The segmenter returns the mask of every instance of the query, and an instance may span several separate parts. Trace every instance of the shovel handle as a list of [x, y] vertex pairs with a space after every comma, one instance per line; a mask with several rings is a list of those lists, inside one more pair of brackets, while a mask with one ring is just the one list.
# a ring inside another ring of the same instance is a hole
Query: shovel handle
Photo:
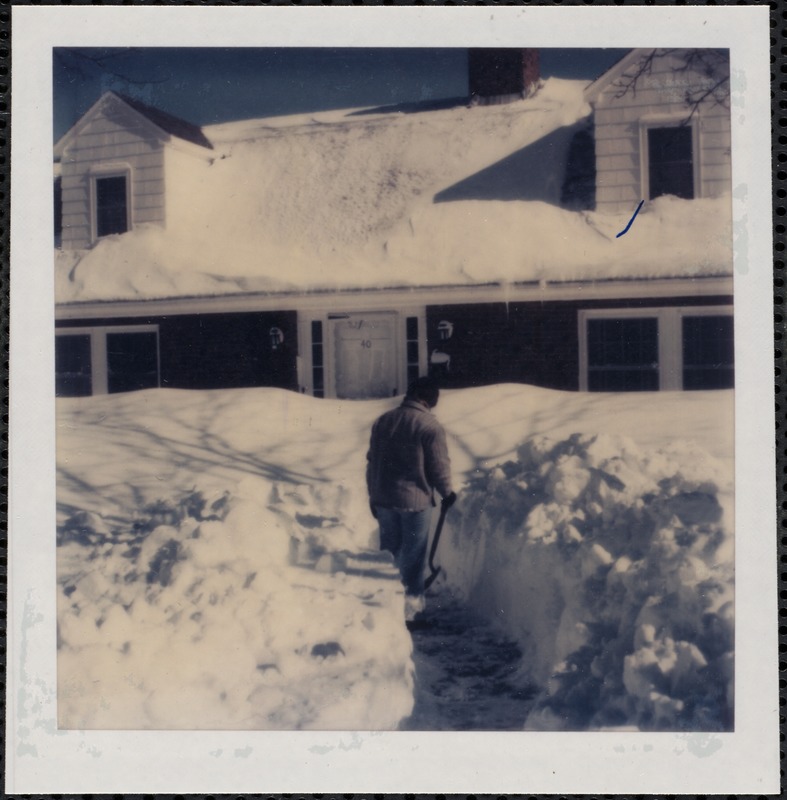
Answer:
[[441, 568], [435, 566], [433, 562], [439, 542], [440, 537], [448, 508], [442, 505], [438, 521], [432, 541], [429, 556], [428, 563], [431, 573], [425, 580], [424, 585], [425, 589], [429, 588], [439, 573]]

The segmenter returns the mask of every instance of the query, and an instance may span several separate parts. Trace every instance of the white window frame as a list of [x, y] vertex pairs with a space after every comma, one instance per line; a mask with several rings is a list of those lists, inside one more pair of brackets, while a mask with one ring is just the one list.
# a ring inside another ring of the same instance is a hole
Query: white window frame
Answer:
[[684, 317], [705, 316], [733, 316], [733, 307], [729, 305], [714, 305], [710, 306], [644, 307], [635, 308], [579, 309], [578, 314], [579, 356], [579, 391], [588, 391], [589, 378], [587, 322], [592, 319], [614, 319], [657, 318], [659, 385], [659, 391], [674, 391], [683, 389], [683, 366], [682, 321]]
[[89, 178], [91, 241], [96, 242], [100, 238], [97, 229], [97, 180], [116, 177], [124, 177], [126, 182], [126, 213], [127, 219], [126, 230], [130, 231], [133, 226], [133, 217], [132, 166], [127, 163], [115, 163], [95, 166], [89, 171]]
[[82, 335], [89, 335], [91, 343], [91, 375], [92, 395], [104, 395], [109, 393], [108, 384], [107, 334], [112, 334], [156, 332], [156, 351], [157, 387], [161, 386], [160, 335], [158, 325], [154, 324], [146, 325], [99, 326], [89, 327], [64, 327], [56, 329], [55, 336]]
[[650, 130], [658, 128], [675, 128], [685, 126], [690, 127], [692, 132], [692, 159], [694, 199], [702, 197], [702, 187], [700, 157], [700, 126], [697, 114], [686, 123], [686, 114], [681, 115], [649, 116], [641, 119], [639, 125], [641, 190], [643, 199], [652, 200], [650, 189], [650, 180], [648, 134]]

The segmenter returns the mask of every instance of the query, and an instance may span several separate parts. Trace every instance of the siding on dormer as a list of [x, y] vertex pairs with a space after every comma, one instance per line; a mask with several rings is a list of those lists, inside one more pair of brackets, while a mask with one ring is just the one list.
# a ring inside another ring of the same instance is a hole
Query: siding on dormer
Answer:
[[61, 161], [63, 214], [62, 249], [87, 249], [93, 244], [90, 193], [91, 175], [98, 170], [126, 165], [130, 172], [131, 219], [133, 225], [151, 223], [164, 225], [165, 221], [164, 174], [164, 138], [153, 134], [149, 125], [120, 101], [114, 100], [105, 105], [78, 133], [65, 149]]
[[[619, 81], [613, 81], [599, 94], [594, 107], [596, 162], [596, 209], [607, 213], [628, 213], [644, 197], [642, 174], [644, 161], [641, 151], [641, 122], [646, 119], [673, 117], [677, 120], [688, 118], [690, 110], [684, 99], [685, 87], [709, 80], [698, 72], [680, 71], [685, 65], [683, 54], [677, 52], [654, 59], [651, 72], [641, 78], [635, 91], [630, 90], [618, 98]], [[694, 155], [698, 160], [699, 183], [695, 188], [695, 197], [716, 197], [730, 190], [731, 162], [730, 109], [709, 99], [701, 104], [694, 116], [698, 129], [697, 134], [698, 150]]]

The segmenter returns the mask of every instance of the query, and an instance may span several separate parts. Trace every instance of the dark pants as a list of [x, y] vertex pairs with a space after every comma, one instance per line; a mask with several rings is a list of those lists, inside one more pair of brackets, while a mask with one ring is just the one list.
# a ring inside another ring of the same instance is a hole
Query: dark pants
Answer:
[[380, 530], [380, 547], [392, 553], [402, 578], [406, 595], [422, 596], [424, 590], [424, 572], [432, 509], [428, 508], [422, 511], [402, 511], [379, 507], [375, 507]]

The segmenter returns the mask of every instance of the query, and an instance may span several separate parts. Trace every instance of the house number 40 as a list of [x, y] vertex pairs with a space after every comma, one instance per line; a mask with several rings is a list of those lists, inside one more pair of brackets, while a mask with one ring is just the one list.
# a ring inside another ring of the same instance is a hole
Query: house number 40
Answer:
[[369, 349], [372, 347], [372, 341], [370, 340], [362, 340], [360, 345], [364, 348]]

